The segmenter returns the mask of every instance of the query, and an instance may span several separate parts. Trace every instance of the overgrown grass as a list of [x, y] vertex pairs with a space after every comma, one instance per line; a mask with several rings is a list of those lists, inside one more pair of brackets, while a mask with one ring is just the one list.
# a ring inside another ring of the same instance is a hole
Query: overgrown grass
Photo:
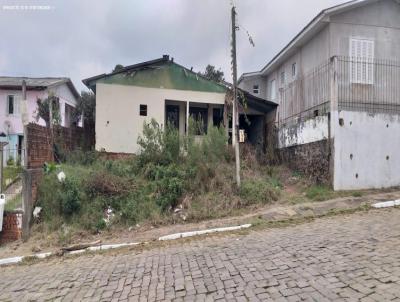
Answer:
[[3, 168], [3, 188], [5, 188], [19, 178], [22, 171], [22, 167], [18, 166], [8, 166]]
[[[191, 220], [198, 220], [224, 216], [243, 208], [266, 204], [275, 201], [280, 196], [281, 184], [274, 174], [259, 168], [254, 150], [245, 147], [242, 151], [243, 186], [238, 191], [234, 179], [234, 165], [231, 147], [227, 143], [226, 131], [222, 128], [210, 127], [199, 142], [197, 135], [201, 128], [191, 119], [189, 127], [193, 132], [183, 138], [173, 127], [161, 128], [154, 120], [144, 126], [143, 135], [137, 140], [142, 152], [138, 155], [122, 160], [108, 160], [93, 152], [74, 152], [68, 155], [66, 162], [55, 171], [50, 170], [39, 186], [38, 202], [43, 208], [43, 216], [49, 227], [55, 231], [66, 225], [81, 227], [88, 230], [98, 231], [114, 224], [131, 225], [144, 221], [160, 224], [178, 219]], [[183, 210], [183, 218], [176, 217], [173, 210], [179, 205]], [[62, 170], [66, 176], [65, 180], [61, 182], [57, 179], [57, 175]], [[68, 241], [68, 237], [64, 231], [59, 237], [62, 242]], [[113, 214], [109, 220], [105, 220], [105, 212], [111, 210]]]
[[306, 190], [305, 194], [307, 198], [313, 201], [322, 201], [330, 199], [334, 196], [334, 192], [330, 187], [323, 185], [313, 185], [309, 187]]

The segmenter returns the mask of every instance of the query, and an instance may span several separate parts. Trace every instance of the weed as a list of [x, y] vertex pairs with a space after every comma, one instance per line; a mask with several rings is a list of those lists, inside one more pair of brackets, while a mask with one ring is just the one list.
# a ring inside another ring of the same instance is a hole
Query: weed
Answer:
[[305, 194], [307, 198], [313, 201], [322, 201], [327, 200], [333, 197], [334, 196], [334, 192], [330, 187], [322, 185], [313, 185], [309, 187], [306, 190]]

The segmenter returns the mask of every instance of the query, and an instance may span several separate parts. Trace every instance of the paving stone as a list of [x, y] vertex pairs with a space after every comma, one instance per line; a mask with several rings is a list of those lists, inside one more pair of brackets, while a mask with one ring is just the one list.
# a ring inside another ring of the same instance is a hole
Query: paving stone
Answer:
[[400, 301], [400, 255], [397, 250], [400, 245], [400, 209], [390, 209], [319, 219], [309, 223], [278, 229], [259, 230], [243, 236], [235, 235], [204, 238], [184, 243], [177, 243], [168, 247], [149, 249], [138, 254], [133, 250], [128, 253], [83, 255], [75, 258], [54, 259], [29, 265], [1, 267], [0, 274], [5, 281], [0, 282], [0, 301], [154, 301], [368, 301]]

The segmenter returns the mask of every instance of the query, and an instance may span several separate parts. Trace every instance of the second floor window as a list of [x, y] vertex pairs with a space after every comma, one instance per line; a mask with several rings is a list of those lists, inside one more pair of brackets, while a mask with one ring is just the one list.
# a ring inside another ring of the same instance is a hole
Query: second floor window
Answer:
[[19, 114], [19, 108], [16, 96], [14, 95], [8, 95], [7, 98], [7, 114], [10, 115], [15, 115]]
[[374, 80], [374, 41], [372, 40], [350, 38], [350, 83], [367, 84], [373, 84]]
[[295, 78], [297, 74], [297, 65], [298, 64], [294, 63], [292, 65], [292, 77]]
[[255, 94], [259, 94], [259, 85], [253, 85], [253, 93]]
[[270, 88], [270, 97], [273, 101], [276, 97], [276, 81], [275, 79], [271, 81], [270, 84], [271, 85]]

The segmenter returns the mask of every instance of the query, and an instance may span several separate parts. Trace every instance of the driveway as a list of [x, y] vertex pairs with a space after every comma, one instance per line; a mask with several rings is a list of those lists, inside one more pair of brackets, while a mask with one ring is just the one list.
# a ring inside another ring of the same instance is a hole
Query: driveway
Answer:
[[67, 259], [56, 259], [35, 264], [0, 268], [0, 301], [34, 301], [51, 300], [74, 301], [207, 301], [334, 301], [400, 301], [400, 209], [390, 209], [319, 219], [313, 222], [279, 229], [254, 230], [249, 233], [210, 237], [186, 242], [176, 242], [169, 246], [142, 251], [136, 250], [83, 256]]

